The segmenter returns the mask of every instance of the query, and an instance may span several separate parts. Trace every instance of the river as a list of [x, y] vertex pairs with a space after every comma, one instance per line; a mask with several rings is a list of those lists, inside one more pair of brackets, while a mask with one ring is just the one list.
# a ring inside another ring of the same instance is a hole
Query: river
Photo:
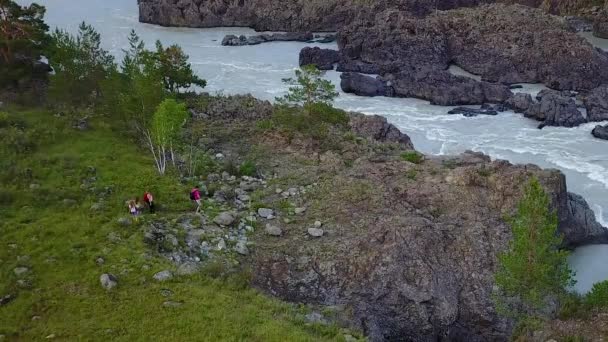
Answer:
[[[409, 135], [419, 151], [429, 154], [454, 154], [469, 149], [486, 153], [495, 158], [505, 159], [515, 163], [533, 163], [546, 168], [558, 168], [566, 174], [569, 190], [583, 195], [595, 211], [598, 220], [606, 226], [608, 222], [608, 141], [595, 140], [590, 133], [595, 124], [588, 124], [575, 128], [546, 127], [542, 131], [536, 128], [538, 123], [511, 112], [502, 113], [496, 117], [485, 116], [466, 118], [459, 115], [444, 115], [449, 108], [434, 106], [423, 100], [386, 98], [366, 98], [342, 93], [335, 103], [345, 109], [382, 115]], [[58, 27], [74, 32], [83, 20], [92, 25], [102, 34], [103, 45], [118, 57], [122, 56], [122, 49], [127, 47], [127, 35], [134, 28], [150, 48], [157, 38], [166, 45], [176, 43], [182, 46], [189, 55], [195, 71], [208, 81], [207, 91], [228, 93], [250, 93], [257, 97], [271, 100], [285, 92], [286, 88], [280, 79], [293, 76], [293, 70], [297, 67], [299, 50], [308, 44], [289, 42], [273, 43], [241, 47], [221, 47], [220, 42], [226, 34], [253, 34], [252, 30], [244, 28], [193, 29], [183, 28], [168, 28], [138, 23], [137, 0], [38, 0], [47, 7], [46, 19], [51, 28]], [[608, 245], [580, 247], [572, 255], [570, 261], [577, 274], [576, 291], [587, 292], [594, 282], [608, 279]], [[608, 40], [592, 38], [590, 34], [583, 35], [594, 44], [608, 50]], [[327, 77], [339, 85], [339, 72], [329, 72]], [[328, 48], [336, 48], [336, 44], [323, 44]], [[29, 1], [19, 0], [23, 4]]]

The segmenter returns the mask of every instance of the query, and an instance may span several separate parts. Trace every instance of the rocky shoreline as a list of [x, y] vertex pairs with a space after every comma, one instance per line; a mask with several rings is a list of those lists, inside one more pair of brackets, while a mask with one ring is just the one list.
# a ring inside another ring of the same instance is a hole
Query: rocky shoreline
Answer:
[[[253, 45], [271, 41], [315, 41], [310, 31], [336, 31], [339, 50], [304, 48], [299, 55], [299, 65], [313, 64], [323, 70], [335, 69], [343, 73], [341, 85], [343, 91], [363, 96], [412, 97], [427, 100], [434, 104], [448, 106], [502, 104], [501, 108], [514, 110], [541, 122], [539, 128], [546, 126], [574, 127], [587, 122], [604, 121], [608, 116], [608, 105], [603, 102], [608, 86], [608, 53], [596, 48], [574, 32], [593, 31], [596, 37], [605, 37], [608, 26], [608, 2], [604, 7], [590, 6], [582, 1], [566, 3], [556, 0], [547, 2], [533, 1], [511, 1], [441, 0], [434, 4], [411, 1], [384, 0], [366, 6], [355, 0], [331, 0], [322, 6], [314, 2], [296, 3], [288, 1], [260, 0], [225, 2], [211, 1], [203, 3], [187, 0], [177, 4], [164, 0], [140, 0], [140, 21], [166, 25], [202, 27], [231, 26], [247, 26], [259, 30], [280, 30], [289, 32], [281, 34], [264, 34], [248, 37], [227, 36], [221, 44], [231, 46]], [[518, 83], [541, 83], [557, 91], [536, 100], [511, 92], [510, 85]], [[455, 65], [479, 77], [475, 79], [449, 73], [448, 68]], [[316, 38], [321, 41], [332, 41], [333, 35]], [[577, 14], [559, 18], [552, 14]], [[291, 20], [296, 14], [299, 20]], [[558, 93], [566, 90], [574, 93]]]
[[[242, 266], [251, 270], [253, 286], [287, 301], [318, 305], [321, 312], [335, 311], [343, 323], [362, 331], [371, 341], [388, 341], [397, 339], [467, 341], [507, 341], [514, 323], [498, 315], [491, 298], [497, 254], [506, 249], [512, 231], [503, 219], [514, 211], [527, 179], [537, 177], [550, 195], [559, 219], [559, 232], [564, 235], [566, 247], [608, 242], [608, 231], [596, 222], [593, 212], [582, 198], [567, 191], [564, 174], [556, 170], [544, 170], [532, 165], [515, 165], [472, 152], [458, 156], [403, 158], [414, 153], [410, 139], [381, 117], [351, 113], [347, 131], [334, 131], [331, 150], [321, 151], [307, 136], [297, 135], [288, 139], [277, 131], [259, 131], [256, 123], [268, 119], [272, 112], [272, 104], [245, 96], [230, 96], [192, 103], [190, 113], [203, 125], [197, 144], [219, 159], [237, 164], [246, 160], [254, 160], [258, 168], [255, 176], [240, 176], [227, 172], [209, 175], [205, 183], [212, 190], [210, 204], [218, 213], [209, 216], [184, 215], [173, 220], [156, 220], [148, 226], [144, 239], [149, 246], [174, 262], [179, 273], [195, 272], [210, 261]], [[239, 136], [238, 143], [229, 137]]]

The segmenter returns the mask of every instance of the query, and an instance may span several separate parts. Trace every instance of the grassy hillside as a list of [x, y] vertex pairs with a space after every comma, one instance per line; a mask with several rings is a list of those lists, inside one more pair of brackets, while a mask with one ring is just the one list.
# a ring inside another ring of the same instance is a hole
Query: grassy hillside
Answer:
[[[172, 267], [167, 261], [156, 256], [143, 244], [141, 231], [146, 217], [139, 224], [124, 226], [118, 225], [118, 219], [127, 215], [124, 200], [141, 195], [148, 186], [162, 207], [158, 215], [174, 215], [191, 210], [187, 194], [189, 185], [180, 184], [175, 176], [158, 177], [145, 150], [114, 130], [102, 121], [92, 121], [90, 130], [80, 131], [71, 127], [72, 121], [43, 111], [14, 111], [0, 114], [0, 133], [3, 137], [0, 162], [0, 298], [6, 296], [0, 309], [0, 340], [39, 340], [48, 337], [64, 340], [223, 340], [274, 341], [343, 340], [343, 334], [334, 326], [311, 325], [305, 322], [306, 309], [278, 302], [248, 288], [245, 282], [236, 277], [227, 279], [210, 277], [205, 272], [187, 277], [177, 277], [167, 283], [159, 283], [152, 279], [152, 274]], [[119, 286], [111, 291], [101, 288], [99, 276], [108, 272], [118, 276]], [[28, 270], [18, 276], [14, 270], [25, 266]]]

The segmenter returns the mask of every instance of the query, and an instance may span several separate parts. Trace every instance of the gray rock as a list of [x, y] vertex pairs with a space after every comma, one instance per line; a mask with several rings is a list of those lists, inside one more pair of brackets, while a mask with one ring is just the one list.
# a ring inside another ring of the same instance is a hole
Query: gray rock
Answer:
[[96, 258], [96, 261], [95, 261], [97, 265], [103, 265], [105, 263], [105, 259], [101, 257]]
[[186, 276], [195, 274], [200, 271], [198, 270], [200, 269], [198, 264], [196, 263], [191, 262], [187, 262], [178, 266], [177, 270], [177, 274], [181, 276]]
[[265, 228], [265, 232], [269, 235], [274, 236], [281, 236], [282, 234], [282, 229], [276, 226], [269, 224], [267, 224]]
[[91, 205], [90, 210], [93, 211], [102, 211], [104, 208], [104, 204], [102, 203], [95, 203]]
[[72, 199], [64, 199], [63, 201], [63, 205], [67, 207], [73, 207], [77, 205], [79, 203], [76, 200]]
[[29, 187], [31, 190], [35, 190], [40, 188], [40, 184], [34, 183], [33, 183], [29, 185]]
[[592, 131], [592, 135], [597, 138], [599, 139], [608, 140], [608, 125], [603, 126], [599, 125], [597, 125]]
[[122, 217], [117, 220], [117, 223], [122, 226], [128, 226], [132, 223], [130, 218], [124, 217]]
[[608, 120], [608, 85], [604, 85], [591, 90], [587, 95], [583, 97], [583, 102], [587, 111], [588, 120], [592, 122], [597, 121], [601, 121]]
[[171, 301], [167, 301], [163, 302], [163, 307], [174, 308], [179, 307], [183, 305], [183, 302]]
[[322, 222], [320, 221], [315, 221], [314, 223], [314, 227], [317, 228], [323, 227], [322, 226]]
[[173, 274], [172, 272], [168, 270], [165, 270], [154, 274], [153, 278], [157, 281], [162, 282], [167, 281], [173, 278]]
[[236, 218], [233, 212], [223, 212], [214, 218], [214, 222], [219, 225], [222, 226], [228, 226], [232, 224], [235, 220]]
[[567, 218], [566, 220], [561, 220], [559, 228], [559, 232], [564, 235], [564, 243], [569, 247], [574, 247], [592, 243], [597, 244], [604, 243], [608, 243], [608, 229], [604, 227], [596, 221], [595, 215], [583, 197], [573, 193], [568, 192], [567, 206], [566, 210], [562, 210]]
[[322, 229], [316, 228], [309, 228], [308, 230], [308, 234], [313, 237], [321, 237], [324, 235], [324, 231]]
[[299, 215], [303, 214], [306, 210], [308, 208], [302, 207], [298, 207], [294, 209], [294, 213], [297, 215]]
[[107, 273], [100, 275], [100, 282], [102, 287], [107, 290], [111, 290], [117, 286], [118, 282], [117, 278], [114, 275]]
[[16, 296], [12, 294], [8, 294], [0, 298], [0, 307], [8, 304], [13, 301], [16, 297]]
[[24, 274], [29, 272], [31, 270], [27, 267], [19, 266], [21, 267], [17, 267], [13, 270], [15, 275], [18, 276], [24, 275]]
[[274, 217], [274, 212], [272, 209], [264, 208], [259, 208], [257, 212], [259, 216], [266, 219], [270, 219]]
[[238, 241], [235, 247], [235, 251], [240, 254], [243, 255], [248, 255], [249, 253], [249, 251], [246, 242], [242, 241]]
[[339, 51], [335, 50], [327, 49], [322, 49], [318, 47], [305, 47], [300, 51], [299, 58], [299, 66], [310, 65], [314, 65], [320, 70], [331, 70], [335, 67], [333, 66], [340, 61], [340, 55]]
[[225, 250], [227, 247], [225, 240], [222, 238], [221, 238], [218, 243], [217, 246], [217, 250]]
[[324, 324], [322, 325], [328, 324], [328, 321], [324, 318], [322, 314], [317, 312], [311, 312], [305, 316], [305, 318], [308, 323], [319, 324]]

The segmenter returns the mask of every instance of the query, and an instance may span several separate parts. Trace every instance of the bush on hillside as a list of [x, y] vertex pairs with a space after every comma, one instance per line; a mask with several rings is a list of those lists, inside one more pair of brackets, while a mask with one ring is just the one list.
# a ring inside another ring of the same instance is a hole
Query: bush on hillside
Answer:
[[594, 284], [592, 290], [585, 296], [584, 301], [585, 304], [593, 308], [608, 308], [608, 280], [598, 283]]

